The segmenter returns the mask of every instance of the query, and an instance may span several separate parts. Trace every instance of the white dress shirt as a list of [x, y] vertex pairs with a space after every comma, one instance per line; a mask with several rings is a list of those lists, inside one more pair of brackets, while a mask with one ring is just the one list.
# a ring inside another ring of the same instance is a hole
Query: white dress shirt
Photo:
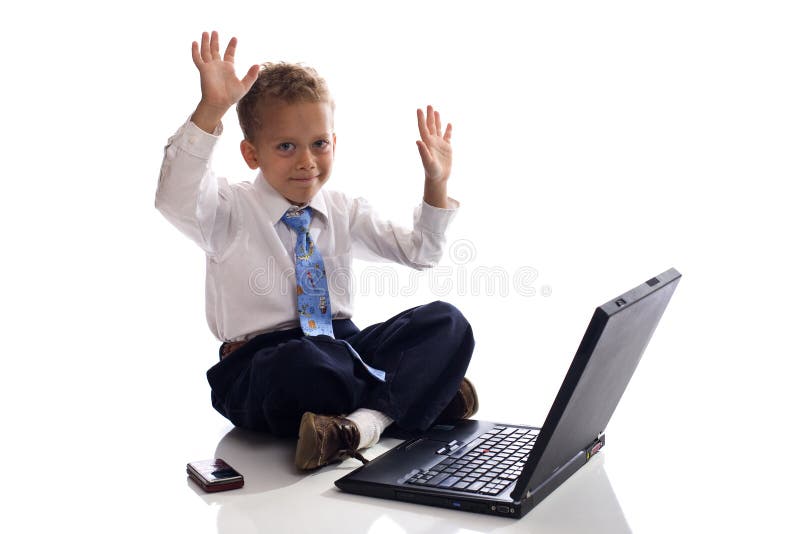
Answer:
[[[228, 183], [226, 179], [215, 175], [210, 167], [210, 159], [221, 130], [220, 125], [212, 136], [188, 120], [170, 139], [166, 147], [155, 199], [156, 208], [176, 227], [206, 251], [206, 315], [210, 329], [221, 342], [245, 340], [262, 333], [299, 327], [296, 305], [294, 248], [297, 235], [279, 220], [292, 204], [273, 188], [259, 172], [253, 182]], [[327, 274], [333, 319], [352, 318], [352, 257], [370, 260], [391, 261], [418, 269], [435, 266], [443, 254], [446, 230], [457, 210], [458, 202], [448, 199], [453, 209], [435, 208], [423, 202], [414, 212], [414, 227], [410, 230], [381, 219], [363, 198], [350, 199], [343, 194], [323, 188], [308, 204], [312, 209], [311, 235], [323, 258]]]

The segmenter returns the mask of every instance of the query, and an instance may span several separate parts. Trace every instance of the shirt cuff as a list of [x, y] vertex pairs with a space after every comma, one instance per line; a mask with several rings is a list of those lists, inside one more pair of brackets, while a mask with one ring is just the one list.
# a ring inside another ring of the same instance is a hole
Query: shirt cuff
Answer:
[[419, 217], [419, 223], [422, 228], [428, 231], [435, 233], [443, 234], [455, 216], [460, 206], [460, 202], [448, 197], [448, 208], [440, 208], [432, 206], [423, 200], [420, 207]]
[[207, 159], [210, 157], [223, 129], [221, 123], [217, 126], [213, 134], [211, 134], [200, 128], [188, 118], [175, 142], [177, 146], [192, 155], [198, 157]]

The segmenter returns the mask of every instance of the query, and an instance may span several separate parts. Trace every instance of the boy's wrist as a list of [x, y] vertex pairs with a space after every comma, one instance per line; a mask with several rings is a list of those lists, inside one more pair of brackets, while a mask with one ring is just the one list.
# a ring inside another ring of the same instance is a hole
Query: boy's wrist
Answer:
[[191, 121], [200, 128], [208, 133], [213, 134], [227, 110], [227, 108], [223, 109], [209, 104], [201, 100], [191, 117]]
[[423, 200], [428, 204], [434, 207], [441, 208], [448, 208], [447, 181], [439, 182], [430, 182], [426, 180], [424, 190]]

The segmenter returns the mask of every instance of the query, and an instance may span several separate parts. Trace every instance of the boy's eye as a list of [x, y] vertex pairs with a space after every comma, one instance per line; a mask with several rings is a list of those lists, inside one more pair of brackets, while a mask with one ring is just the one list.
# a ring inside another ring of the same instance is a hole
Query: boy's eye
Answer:
[[295, 146], [291, 143], [286, 142], [288, 143], [282, 143], [277, 146], [279, 147], [277, 147], [279, 151], [289, 151], [293, 149], [294, 147]]
[[330, 144], [328, 140], [323, 139], [315, 142], [314, 145], [317, 148], [325, 148]]

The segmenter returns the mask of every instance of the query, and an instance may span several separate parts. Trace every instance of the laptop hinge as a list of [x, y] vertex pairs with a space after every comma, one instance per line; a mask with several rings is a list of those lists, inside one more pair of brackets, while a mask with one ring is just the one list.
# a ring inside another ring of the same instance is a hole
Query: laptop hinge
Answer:
[[[600, 433], [594, 441], [585, 448], [578, 452], [574, 457], [552, 473], [550, 477], [534, 488], [529, 488], [522, 500], [526, 500], [549, 483], [553, 482], [559, 478], [568, 468], [573, 472], [580, 466], [584, 464], [605, 445], [605, 433]], [[571, 471], [567, 476], [571, 475]], [[578, 463], [576, 468], [576, 461]]]

